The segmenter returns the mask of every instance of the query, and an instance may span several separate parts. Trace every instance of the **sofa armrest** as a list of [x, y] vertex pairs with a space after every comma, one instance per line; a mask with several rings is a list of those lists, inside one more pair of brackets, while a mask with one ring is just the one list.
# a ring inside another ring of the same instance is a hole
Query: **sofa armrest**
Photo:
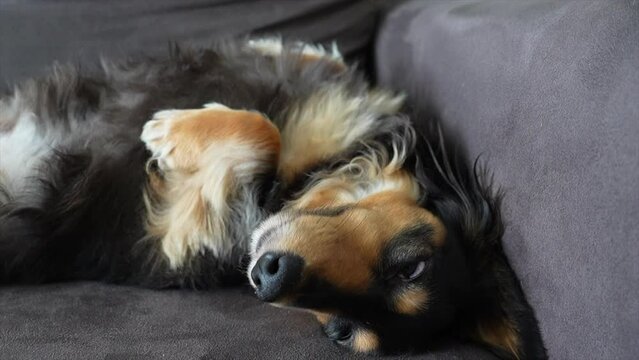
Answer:
[[539, 319], [543, 336], [551, 358], [631, 359], [639, 356], [639, 189], [639, 1], [518, 1], [514, 2], [468, 0], [464, 1], [412, 1], [401, 6], [388, 16], [380, 32], [376, 47], [378, 77], [383, 84], [407, 92], [413, 104], [436, 112], [447, 128], [460, 137], [472, 158], [482, 154], [495, 176], [496, 183], [505, 189], [504, 213], [507, 225], [504, 241], [505, 250]]

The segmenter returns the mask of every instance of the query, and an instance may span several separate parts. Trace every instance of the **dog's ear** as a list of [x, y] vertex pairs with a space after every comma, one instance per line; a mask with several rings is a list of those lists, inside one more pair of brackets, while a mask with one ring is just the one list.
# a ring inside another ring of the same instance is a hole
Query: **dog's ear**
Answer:
[[460, 210], [463, 214], [460, 218], [464, 220], [461, 225], [467, 256], [472, 277], [472, 300], [464, 317], [468, 320], [465, 327], [467, 337], [487, 346], [500, 357], [506, 359], [543, 359], [547, 358], [533, 309], [529, 305], [523, 292], [519, 281], [509, 263], [502, 246], [502, 239], [504, 231], [500, 209], [501, 193], [493, 191], [491, 182], [487, 177], [487, 173], [476, 165], [470, 175], [470, 180], [461, 180], [460, 188], [465, 198], [461, 203]]
[[503, 254], [498, 254], [480, 278], [480, 283], [475, 290], [476, 294], [469, 314], [465, 314], [468, 320], [464, 335], [488, 347], [499, 356], [506, 359], [543, 359], [547, 357], [534, 313], [524, 296], [519, 283]]
[[547, 358], [535, 316], [523, 293], [521, 286], [504, 253], [502, 243], [504, 229], [500, 210], [501, 192], [494, 190], [489, 174], [477, 160], [473, 167], [468, 167], [460, 151], [451, 151], [440, 128], [436, 127], [429, 132], [435, 137], [424, 141], [426, 148], [423, 153], [431, 155], [421, 159], [424, 174], [417, 174], [427, 193], [425, 201], [437, 213], [456, 235], [464, 252], [469, 272], [469, 289], [460, 316], [462, 336], [484, 345], [503, 359], [543, 359]]
[[462, 226], [472, 278], [472, 302], [466, 315], [468, 321], [465, 334], [477, 342], [485, 345], [502, 358], [507, 359], [543, 359], [547, 357], [534, 313], [523, 292], [519, 281], [510, 265], [502, 247], [503, 225], [500, 210], [501, 194], [492, 190], [492, 184], [487, 178], [487, 173], [476, 166], [470, 175], [471, 179], [462, 186], [466, 198], [462, 207], [464, 213]]

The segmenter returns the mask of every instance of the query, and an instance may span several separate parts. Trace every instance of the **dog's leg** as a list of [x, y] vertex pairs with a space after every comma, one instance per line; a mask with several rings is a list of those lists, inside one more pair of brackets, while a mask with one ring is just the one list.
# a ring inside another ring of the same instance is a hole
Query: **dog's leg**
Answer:
[[152, 155], [146, 168], [149, 175], [149, 185], [146, 191], [147, 230], [152, 237], [161, 239], [161, 249], [173, 270], [185, 265], [189, 257], [208, 250], [222, 259], [238, 246], [227, 234], [227, 225], [229, 214], [229, 204], [242, 188], [254, 181], [257, 176], [270, 172], [276, 167], [280, 145], [279, 132], [271, 122], [259, 113], [241, 110], [234, 110], [219, 104], [211, 104], [200, 110], [167, 110], [156, 113], [153, 119], [145, 124], [141, 137]]

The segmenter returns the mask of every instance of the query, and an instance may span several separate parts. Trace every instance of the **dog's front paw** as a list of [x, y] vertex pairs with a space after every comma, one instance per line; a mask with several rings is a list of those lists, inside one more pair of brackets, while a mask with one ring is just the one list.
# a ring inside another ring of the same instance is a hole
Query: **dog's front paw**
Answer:
[[323, 326], [324, 331], [328, 338], [337, 344], [354, 352], [371, 354], [379, 351], [379, 338], [373, 331], [367, 328], [362, 324], [352, 320], [344, 318], [332, 316]]
[[176, 144], [171, 138], [171, 130], [174, 124], [186, 110], [164, 110], [154, 114], [153, 118], [145, 124], [140, 138], [145, 143], [146, 147], [151, 153], [151, 158], [149, 162], [164, 172], [175, 167], [175, 162], [172, 154], [175, 148]]
[[[271, 122], [261, 114], [252, 111], [236, 110], [217, 103], [206, 104], [203, 109], [175, 110], [166, 110], [155, 113], [152, 119], [144, 125], [141, 138], [152, 155], [148, 165], [156, 165], [161, 171], [178, 170], [189, 173], [196, 171], [202, 166], [207, 166], [209, 158], [205, 155], [212, 145], [216, 145], [219, 151], [214, 154], [208, 154], [216, 158], [229, 157], [234, 149], [237, 153], [239, 146], [252, 147], [245, 155], [247, 159], [252, 159], [251, 155], [259, 153], [275, 154], [279, 152], [279, 132]], [[273, 156], [269, 156], [267, 161], [272, 161]]]

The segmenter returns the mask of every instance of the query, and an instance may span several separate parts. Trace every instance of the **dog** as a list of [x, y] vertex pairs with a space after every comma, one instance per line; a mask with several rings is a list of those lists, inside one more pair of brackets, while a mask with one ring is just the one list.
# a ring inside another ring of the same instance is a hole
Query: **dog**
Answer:
[[357, 353], [390, 353], [427, 350], [449, 335], [478, 343], [504, 359], [539, 359], [547, 357], [535, 317], [503, 252], [501, 242], [503, 224], [499, 209], [500, 197], [482, 166], [468, 164], [433, 120], [423, 130], [415, 130], [402, 95], [370, 86], [363, 75], [345, 63], [337, 48], [267, 38], [221, 41], [207, 49], [173, 48], [167, 57], [138, 57], [122, 62], [103, 61], [100, 71], [85, 71], [57, 65], [48, 77], [26, 81], [0, 100], [0, 284], [90, 280], [157, 288], [212, 288], [247, 277], [258, 298], [275, 305], [300, 308], [313, 312], [332, 341]]

